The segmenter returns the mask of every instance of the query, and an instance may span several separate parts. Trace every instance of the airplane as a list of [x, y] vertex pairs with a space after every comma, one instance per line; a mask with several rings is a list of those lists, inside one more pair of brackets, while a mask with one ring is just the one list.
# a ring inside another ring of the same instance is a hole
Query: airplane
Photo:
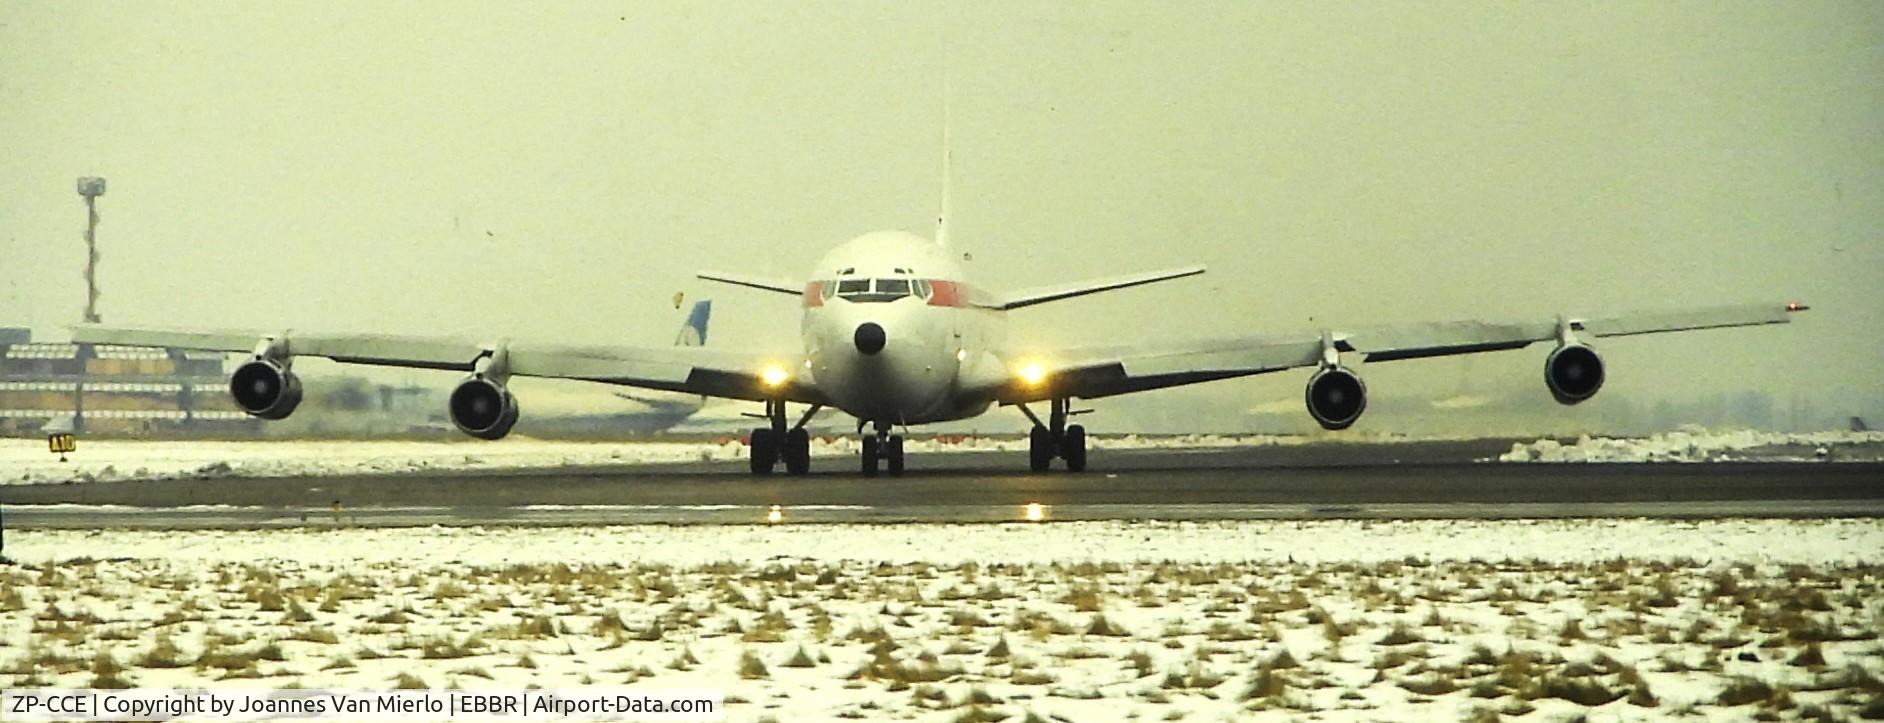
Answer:
[[[763, 403], [765, 424], [750, 431], [748, 459], [752, 474], [806, 474], [810, 468], [808, 422], [825, 407], [853, 416], [861, 438], [860, 473], [900, 475], [906, 470], [901, 428], [976, 417], [996, 406], [1013, 406], [1030, 420], [1029, 469], [1043, 473], [1058, 459], [1073, 473], [1087, 469], [1087, 431], [1068, 419], [1091, 410], [1075, 409], [1073, 402], [1305, 367], [1312, 370], [1303, 395], [1308, 413], [1323, 429], [1351, 427], [1366, 409], [1367, 387], [1342, 355], [1374, 363], [1518, 349], [1539, 342], [1556, 343], [1543, 362], [1545, 387], [1557, 402], [1571, 406], [1594, 397], [1606, 379], [1605, 364], [1586, 339], [1784, 323], [1807, 306], [1799, 303], [1751, 304], [1650, 313], [1509, 322], [1461, 321], [1401, 325], [1360, 331], [1238, 337], [1208, 341], [1062, 348], [1010, 343], [1003, 335], [1008, 311], [1201, 274], [1201, 265], [998, 294], [975, 284], [948, 244], [945, 214], [933, 241], [906, 231], [878, 231], [854, 237], [821, 257], [804, 283], [709, 271], [697, 274], [703, 279], [796, 298], [802, 307], [801, 349], [768, 353], [693, 346], [569, 346], [362, 334], [328, 334], [291, 331], [201, 331], [95, 324], [73, 326], [74, 341], [250, 353], [231, 375], [230, 392], [241, 409], [264, 419], [286, 419], [300, 401], [301, 387], [291, 368], [296, 357], [317, 356], [345, 363], [450, 370], [468, 373], [448, 397], [448, 416], [464, 434], [490, 441], [506, 436], [520, 415], [518, 402], [505, 385], [512, 376], [571, 379]], [[805, 407], [794, 423], [787, 411], [793, 404]], [[1046, 405], [1044, 421], [1030, 406]]]

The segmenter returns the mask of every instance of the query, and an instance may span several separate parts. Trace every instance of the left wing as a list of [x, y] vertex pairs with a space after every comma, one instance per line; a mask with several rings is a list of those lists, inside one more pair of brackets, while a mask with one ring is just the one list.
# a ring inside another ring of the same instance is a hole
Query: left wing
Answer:
[[1807, 309], [1797, 302], [1716, 307], [1683, 311], [1643, 313], [1598, 318], [1504, 323], [1477, 321], [1441, 322], [1384, 327], [1355, 333], [1267, 337], [1246, 337], [1191, 343], [1082, 348], [1032, 353], [1011, 349], [998, 355], [1013, 373], [991, 392], [1000, 403], [1013, 404], [1059, 397], [1095, 398], [1324, 364], [1339, 352], [1359, 353], [1368, 363], [1517, 349], [1539, 341], [1574, 339], [1575, 334], [1604, 337], [1756, 325], [1790, 323], [1789, 313]]
[[302, 356], [324, 357], [343, 363], [472, 372], [481, 361], [503, 354], [510, 375], [581, 380], [718, 397], [761, 401], [782, 396], [796, 402], [823, 403], [823, 395], [813, 386], [791, 374], [804, 363], [800, 354], [775, 355], [729, 352], [698, 347], [561, 346], [524, 343], [480, 343], [459, 339], [384, 335], [235, 331], [201, 331], [91, 324], [73, 327], [74, 342], [253, 353], [278, 359]]
[[1028, 289], [1005, 295], [989, 307], [1002, 310], [1011, 310], [1048, 302], [1202, 274], [1206, 269], [1202, 266], [1190, 266], [1180, 268]]

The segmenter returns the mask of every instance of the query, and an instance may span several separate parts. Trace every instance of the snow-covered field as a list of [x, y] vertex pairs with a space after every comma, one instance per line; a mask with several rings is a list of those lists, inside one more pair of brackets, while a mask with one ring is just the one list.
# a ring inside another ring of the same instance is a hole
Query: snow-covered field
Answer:
[[20, 563], [0, 569], [0, 685], [440, 687], [618, 685], [727, 688], [731, 720], [909, 719], [931, 721], [1232, 720], [1259, 710], [1283, 719], [1320, 709], [1320, 720], [1541, 719], [1783, 718], [1883, 714], [1884, 521], [1606, 521], [1133, 523], [315, 530], [220, 532], [33, 531], [9, 534], [6, 553]]
[[1569, 446], [1549, 439], [1517, 444], [1497, 460], [1505, 462], [1672, 462], [1821, 460], [1830, 461], [1884, 461], [1884, 432], [1845, 432], [1777, 433], [1772, 432], [1684, 430], [1654, 435], [1646, 438], [1610, 438], [1583, 436]]
[[[710, 442], [564, 442], [514, 437], [499, 441], [190, 441], [80, 440], [79, 450], [62, 463], [43, 441], [0, 438], [0, 484], [16, 484], [158, 479], [185, 477], [273, 477], [403, 473], [433, 470], [516, 469], [745, 459], [746, 449], [739, 439]], [[1193, 435], [1177, 437], [1095, 437], [1091, 444], [1096, 449], [1191, 448], [1305, 444], [1306, 437]], [[912, 439], [905, 448], [912, 454], [981, 451], [1025, 452], [1027, 441], [1013, 438], [968, 438], [944, 440]], [[859, 453], [855, 437], [815, 438], [811, 449], [814, 457], [847, 456]]]

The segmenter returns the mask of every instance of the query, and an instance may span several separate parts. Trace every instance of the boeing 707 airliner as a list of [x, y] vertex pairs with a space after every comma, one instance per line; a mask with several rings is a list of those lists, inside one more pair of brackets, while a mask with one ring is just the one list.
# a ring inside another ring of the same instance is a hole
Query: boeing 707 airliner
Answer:
[[[763, 403], [765, 425], [752, 430], [748, 445], [751, 472], [805, 474], [810, 468], [809, 420], [823, 408], [834, 408], [857, 419], [863, 475], [900, 474], [905, 470], [903, 435], [908, 427], [975, 417], [996, 406], [1012, 406], [1031, 420], [1030, 467], [1045, 472], [1057, 459], [1074, 472], [1087, 468], [1086, 429], [1070, 422], [1076, 401], [1301, 368], [1312, 369], [1304, 390], [1307, 413], [1323, 428], [1340, 431], [1354, 424], [1366, 408], [1366, 386], [1344, 358], [1372, 363], [1516, 349], [1542, 341], [1556, 344], [1544, 360], [1544, 386], [1566, 406], [1588, 400], [1601, 389], [1607, 371], [1589, 339], [1787, 322], [1802, 303], [1769, 303], [1602, 317], [1572, 317], [1506, 323], [1465, 321], [1406, 325], [1351, 332], [1328, 330], [1290, 336], [1252, 336], [1182, 344], [1163, 343], [1050, 349], [1009, 343], [1004, 334], [1007, 313], [1026, 307], [1204, 273], [1198, 266], [1000, 294], [976, 285], [945, 243], [946, 224], [935, 242], [900, 230], [869, 233], [842, 243], [819, 260], [803, 283], [703, 271], [701, 278], [795, 298], [802, 307], [801, 348], [772, 353], [691, 346], [562, 346], [363, 334], [181, 330], [94, 324], [74, 327], [74, 341], [248, 353], [231, 377], [232, 398], [247, 413], [272, 421], [289, 417], [301, 400], [301, 386], [291, 367], [296, 356], [324, 357], [345, 363], [451, 370], [468, 373], [448, 397], [449, 419], [469, 436], [490, 440], [506, 437], [520, 415], [518, 402], [505, 385], [513, 375], [571, 379]], [[1045, 406], [1044, 420], [1030, 405]]]

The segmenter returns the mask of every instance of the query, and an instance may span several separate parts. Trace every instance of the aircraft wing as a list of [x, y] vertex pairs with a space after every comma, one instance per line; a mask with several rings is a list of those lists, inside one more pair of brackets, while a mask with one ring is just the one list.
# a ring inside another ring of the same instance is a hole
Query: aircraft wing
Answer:
[[1516, 349], [1541, 341], [1555, 340], [1567, 330], [1580, 338], [1605, 337], [1783, 323], [1791, 321], [1788, 313], [1807, 309], [1802, 304], [1774, 303], [1716, 307], [1681, 311], [1640, 313], [1597, 318], [1518, 322], [1455, 321], [1392, 326], [1351, 333], [1328, 332], [1322, 335], [1234, 338], [1182, 344], [1156, 344], [1035, 351], [1012, 349], [998, 355], [1011, 370], [1010, 379], [994, 390], [996, 399], [1005, 405], [1059, 397], [1095, 398], [1319, 365], [1326, 349], [1360, 354], [1363, 361], [1380, 362]]
[[997, 309], [1010, 310], [1065, 299], [1196, 275], [1206, 272], [1204, 266], [1191, 266], [1161, 271], [1142, 273], [1096, 280], [1027, 289], [1004, 296], [990, 306]]
[[526, 343], [481, 343], [461, 339], [358, 334], [328, 334], [291, 332], [200, 331], [88, 324], [73, 327], [73, 341], [136, 346], [161, 346], [212, 351], [249, 353], [264, 349], [289, 356], [323, 357], [344, 363], [471, 372], [479, 361], [502, 350], [507, 356], [510, 375], [581, 380], [734, 399], [763, 400], [779, 395], [778, 387], [766, 385], [765, 373], [784, 374], [783, 395], [792, 402], [823, 403], [823, 397], [814, 386], [788, 376], [803, 365], [801, 354], [761, 354], [715, 350], [698, 347], [561, 346]]

